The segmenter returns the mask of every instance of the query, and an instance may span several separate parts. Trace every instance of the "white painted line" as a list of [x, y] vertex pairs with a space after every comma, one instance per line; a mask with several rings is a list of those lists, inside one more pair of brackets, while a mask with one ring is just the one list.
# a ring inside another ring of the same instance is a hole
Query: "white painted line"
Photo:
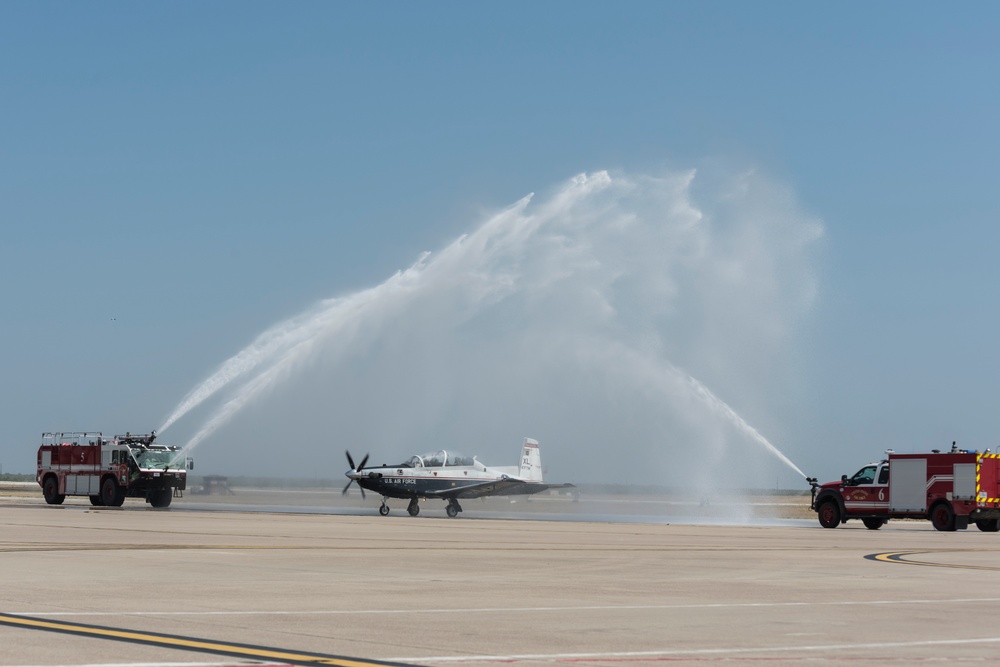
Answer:
[[585, 659], [593, 660], [608, 659], [628, 659], [679, 656], [697, 656], [751, 653], [774, 653], [836, 651], [900, 648], [918, 648], [934, 646], [947, 646], [961, 644], [981, 644], [1000, 643], [1000, 637], [915, 641], [911, 642], [886, 642], [800, 646], [745, 647], [700, 649], [616, 652], [492, 655], [398, 657], [380, 659], [386, 661], [424, 664], [431, 663], [491, 662], [550, 661]]
[[[213, 611], [123, 611], [39, 612], [35, 611], [15, 612], [5, 612], [14, 615], [38, 617], [109, 616], [143, 616], [154, 617], [177, 616], [231, 616], [350, 615], [437, 614], [553, 612], [600, 611], [666, 610], [772, 608], [813, 606], [818, 603], [814, 600], [797, 602], [721, 603], [644, 605], [597, 605], [575, 606], [450, 608], [408, 609], [301, 610]], [[824, 601], [822, 605], [826, 607], [845, 606], [853, 607], [862, 606], [969, 604], [1000, 602], [1000, 597], [981, 598], [927, 599], [875, 600], [864, 601], [854, 600], [835, 602]]]

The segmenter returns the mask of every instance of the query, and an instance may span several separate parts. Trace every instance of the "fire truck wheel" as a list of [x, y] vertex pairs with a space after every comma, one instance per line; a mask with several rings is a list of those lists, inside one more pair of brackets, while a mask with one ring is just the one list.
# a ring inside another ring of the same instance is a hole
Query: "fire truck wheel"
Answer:
[[831, 499], [826, 501], [820, 505], [818, 512], [819, 523], [825, 528], [836, 528], [841, 521], [840, 510], [839, 506], [836, 501]]
[[150, 504], [155, 508], [164, 508], [169, 507], [172, 497], [172, 491], [169, 487], [165, 489], [160, 489], [150, 492], [149, 499]]
[[100, 495], [90, 495], [89, 498], [92, 506], [104, 506]]
[[941, 531], [955, 531], [956, 527], [955, 516], [950, 504], [946, 502], [942, 502], [935, 506], [931, 509], [930, 518], [935, 529]]
[[59, 505], [63, 503], [66, 496], [58, 493], [58, 482], [55, 476], [51, 476], [45, 479], [43, 486], [43, 495], [47, 504], [55, 505]]
[[873, 530], [877, 530], [883, 526], [886, 520], [879, 518], [865, 518], [861, 520], [867, 529]]
[[124, 492], [119, 486], [116, 480], [112, 477], [108, 475], [103, 481], [101, 485], [101, 492], [100, 497], [102, 505], [110, 507], [119, 506], [124, 502]]
[[996, 532], [1000, 531], [1000, 520], [996, 519], [985, 519], [983, 520], [977, 520], [976, 525], [979, 530], [983, 532]]

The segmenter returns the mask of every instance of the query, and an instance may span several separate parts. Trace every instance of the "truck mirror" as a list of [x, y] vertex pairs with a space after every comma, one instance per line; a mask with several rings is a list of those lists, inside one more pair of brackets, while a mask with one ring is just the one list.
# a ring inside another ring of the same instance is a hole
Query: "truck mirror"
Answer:
[[194, 461], [192, 457], [187, 457], [186, 462], [186, 466], [187, 470], [194, 470]]
[[844, 474], [843, 476], [842, 474], [841, 480], [842, 484], [847, 484], [848, 480], [848, 478], [846, 474]]

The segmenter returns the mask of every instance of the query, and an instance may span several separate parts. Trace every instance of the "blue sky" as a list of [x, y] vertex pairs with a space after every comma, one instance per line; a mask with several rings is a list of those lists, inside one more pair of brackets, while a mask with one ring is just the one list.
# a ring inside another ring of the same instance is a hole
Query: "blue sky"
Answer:
[[[545, 202], [576, 174], [606, 171], [629, 178], [698, 170], [691, 194], [702, 211], [722, 210], [719, 183], [751, 171], [763, 178], [763, 211], [820, 223], [823, 234], [774, 277], [780, 283], [816, 282], [809, 305], [780, 310], [784, 333], [766, 356], [772, 377], [748, 362], [762, 339], [740, 338], [772, 315], [748, 308], [722, 333], [692, 315], [727, 300], [698, 291], [713, 275], [704, 266], [676, 288], [691, 309], [685, 319], [641, 322], [674, 344], [663, 359], [699, 379], [807, 472], [825, 478], [852, 471], [887, 447], [916, 452], [952, 442], [995, 450], [995, 263], [1000, 207], [993, 192], [1000, 153], [997, 89], [999, 11], [993, 3], [631, 3], [130, 3], [10, 2], [0, 5], [0, 118], [6, 131], [0, 158], [0, 283], [3, 287], [0, 371], [0, 463], [5, 471], [31, 472], [39, 432], [47, 430], [144, 430], [159, 425], [189, 391], [263, 331], [325, 299], [377, 285], [530, 193]], [[466, 403], [437, 402], [435, 419], [420, 420], [403, 394], [386, 403], [377, 386], [361, 384], [356, 413], [400, 420], [397, 430], [363, 443], [366, 423], [301, 398], [316, 387], [290, 373], [281, 390], [253, 403], [267, 427], [239, 415], [199, 447], [208, 472], [261, 473], [274, 468], [258, 438], [309, 440], [319, 468], [339, 474], [345, 445], [409, 453], [430, 443], [472, 438], [477, 424], [442, 428]], [[567, 475], [597, 482], [606, 472], [569, 463], [579, 453], [596, 460], [610, 435], [645, 416], [609, 407], [595, 443], [566, 424], [575, 444], [564, 442], [556, 419], [532, 429], [529, 413], [499, 392], [480, 399], [498, 416], [482, 424], [483, 447], [460, 446], [495, 459], [528, 435], [541, 438], [546, 462]], [[171, 428], [179, 443], [197, 431], [205, 415], [192, 415]], [[798, 485], [784, 467], [760, 463], [760, 477]], [[573, 369], [560, 365], [538, 405], [559, 397], [559, 374], [574, 379]], [[355, 347], [342, 353], [352, 359], [395, 359], [390, 352]], [[489, 356], [488, 339], [478, 330], [458, 340]], [[739, 433], [719, 432], [723, 452], [748, 447]], [[505, 386], [496, 369], [482, 367], [483, 386]], [[254, 452], [254, 464], [226, 464], [236, 451]], [[573, 420], [573, 394], [551, 413]], [[685, 447], [698, 447], [696, 430], [687, 425]], [[358, 367], [354, 377], [392, 377]], [[329, 360], [327, 379], [347, 371]], [[578, 409], [594, 412], [589, 395]]]

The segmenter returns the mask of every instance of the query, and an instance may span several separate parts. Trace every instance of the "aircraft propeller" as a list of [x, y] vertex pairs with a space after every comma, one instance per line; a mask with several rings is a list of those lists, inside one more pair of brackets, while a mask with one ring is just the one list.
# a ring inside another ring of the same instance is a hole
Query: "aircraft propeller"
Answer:
[[[356, 467], [354, 461], [349, 451], [345, 451], [346, 456], [350, 466], [354, 471], [359, 473], [364, 467], [369, 457], [367, 453]], [[342, 495], [346, 495], [351, 484], [355, 482], [356, 480], [352, 478], [342, 490]], [[359, 483], [358, 485], [364, 500], [366, 498], [364, 489]]]

